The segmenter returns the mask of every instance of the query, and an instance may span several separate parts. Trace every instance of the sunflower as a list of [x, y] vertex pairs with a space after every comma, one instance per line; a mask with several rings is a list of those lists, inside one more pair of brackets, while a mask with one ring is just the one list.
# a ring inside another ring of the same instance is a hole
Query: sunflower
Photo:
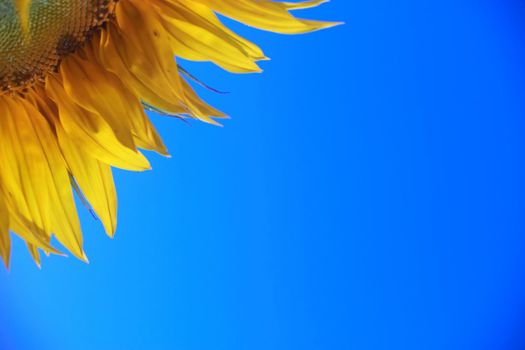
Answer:
[[196, 119], [214, 124], [225, 115], [201, 100], [187, 81], [195, 79], [177, 64], [176, 57], [194, 61], [209, 61], [232, 73], [260, 72], [257, 61], [266, 59], [260, 48], [227, 28], [220, 20], [218, 14], [257, 28], [285, 34], [303, 33], [332, 26], [337, 23], [297, 19], [289, 11], [317, 6], [326, 1], [278, 2], [263, 0], [0, 0], [0, 253], [5, 263], [9, 267], [12, 231], [25, 241], [35, 262], [40, 266], [40, 252], [62, 254], [50, 244], [53, 235], [71, 254], [87, 262], [83, 249], [82, 236], [74, 199], [76, 193], [81, 202], [98, 216], [109, 236], [115, 233], [117, 200], [112, 174], [112, 167], [135, 171], [150, 170], [148, 161], [139, 150], [149, 150], [168, 156], [166, 148], [144, 110], [149, 109], [165, 115]]

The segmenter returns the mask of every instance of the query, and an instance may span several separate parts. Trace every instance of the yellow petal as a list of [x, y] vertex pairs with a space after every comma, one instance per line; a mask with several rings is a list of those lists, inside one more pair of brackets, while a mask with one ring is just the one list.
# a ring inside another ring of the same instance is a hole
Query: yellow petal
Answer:
[[122, 129], [121, 131], [130, 135], [125, 138], [132, 138], [129, 123], [117, 121], [112, 126], [110, 122], [115, 122], [115, 118], [111, 118], [105, 119], [95, 112], [88, 111], [70, 100], [68, 95], [58, 80], [55, 77], [49, 76], [46, 82], [46, 90], [50, 97], [54, 100], [58, 107], [59, 120], [64, 129], [75, 142], [89, 154], [104, 163], [128, 170], [140, 171], [150, 169], [149, 164], [145, 157], [135, 149], [123, 144], [118, 136], [118, 132]]
[[5, 97], [0, 102], [1, 115], [0, 122], [0, 134], [3, 141], [0, 145], [0, 152], [1, 176], [6, 192], [12, 195], [13, 202], [30, 221], [37, 223], [49, 236], [53, 233], [64, 246], [80, 259], [85, 259], [82, 247], [82, 237], [65, 163], [62, 157], [55, 138], [47, 121], [39, 112], [24, 99]]
[[9, 215], [6, 203], [5, 202], [3, 196], [0, 196], [0, 254], [6, 266], [9, 267], [10, 254], [11, 248], [11, 240], [9, 232]]
[[108, 235], [113, 236], [116, 228], [117, 218], [116, 219], [117, 203], [117, 198], [111, 170], [109, 166], [100, 162], [93, 158], [74, 142], [67, 134], [60, 125], [57, 125], [57, 132], [59, 143], [71, 173], [75, 180], [81, 188], [82, 192], [93, 208], [102, 222]]
[[[214, 0], [195, 0], [226, 16], [243, 23], [261, 29], [286, 34], [296, 34], [314, 31], [334, 26], [340, 24], [336, 22], [327, 22], [299, 19], [290, 14], [287, 10], [316, 6], [322, 3], [322, 1], [309, 1], [295, 4], [283, 3], [267, 0], [224, 0], [220, 1]], [[169, 0], [174, 3], [179, 0]]]

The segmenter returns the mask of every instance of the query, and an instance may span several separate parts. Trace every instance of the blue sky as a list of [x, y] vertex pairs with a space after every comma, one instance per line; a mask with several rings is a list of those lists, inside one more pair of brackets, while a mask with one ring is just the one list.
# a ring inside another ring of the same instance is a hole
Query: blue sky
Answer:
[[345, 21], [347, 25], [303, 36], [279, 36], [228, 23], [264, 48], [271, 61], [262, 63], [264, 74], [232, 76], [209, 64], [185, 63], [187, 69], [207, 83], [230, 94], [218, 95], [200, 89], [206, 99], [233, 116], [222, 128], [152, 116], [173, 156], [170, 160], [150, 154], [154, 171], [139, 174], [115, 171], [119, 199], [119, 226], [115, 240], [105, 238], [101, 226], [86, 213], [82, 213], [89, 266], [71, 258], [49, 257], [38, 271], [20, 241], [15, 240], [11, 272], [0, 271], [0, 339], [5, 349], [251, 349], [405, 349], [520, 349], [525, 345], [521, 330], [525, 316], [525, 129], [523, 7], [516, 1], [385, 1], [335, 0], [319, 8], [300, 13], [305, 16]]

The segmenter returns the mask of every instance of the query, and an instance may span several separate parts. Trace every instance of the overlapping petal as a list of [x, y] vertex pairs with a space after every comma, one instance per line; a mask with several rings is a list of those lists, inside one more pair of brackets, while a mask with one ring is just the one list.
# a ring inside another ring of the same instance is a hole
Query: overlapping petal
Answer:
[[[44, 81], [20, 91], [0, 94], [0, 255], [8, 266], [11, 246], [10, 230], [24, 239], [35, 262], [40, 263], [40, 252], [59, 253], [50, 243], [53, 236], [71, 253], [82, 260], [87, 260], [83, 247], [83, 240], [74, 199], [75, 191], [83, 203], [97, 214], [110, 237], [115, 233], [117, 221], [117, 199], [111, 167], [135, 171], [147, 170], [151, 167], [140, 150], [149, 150], [168, 156], [167, 149], [144, 110], [143, 106], [181, 118], [194, 118], [218, 125], [217, 119], [227, 116], [204, 102], [185, 79], [185, 71], [177, 64], [177, 58], [195, 61], [209, 61], [232, 73], [251, 73], [260, 71], [258, 61], [268, 59], [258, 46], [236, 34], [224, 25], [218, 14], [260, 29], [287, 34], [303, 33], [329, 27], [337, 23], [297, 19], [290, 11], [316, 6], [326, 1], [281, 2], [266, 0], [109, 0], [113, 14], [98, 32], [90, 32], [86, 42], [62, 60], [56, 70], [47, 74]], [[24, 31], [31, 27], [31, 0], [13, 0]]]

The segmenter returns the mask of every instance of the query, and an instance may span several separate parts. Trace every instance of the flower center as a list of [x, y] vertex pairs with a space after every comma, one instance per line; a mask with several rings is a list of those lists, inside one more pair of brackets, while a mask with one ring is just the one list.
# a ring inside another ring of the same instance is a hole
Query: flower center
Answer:
[[20, 20], [13, 4], [13, 0], [0, 0], [0, 93], [7, 92], [20, 91], [38, 81], [42, 81], [49, 72], [56, 70], [62, 58], [73, 52], [90, 38], [95, 31], [106, 22], [117, 0], [33, 0], [30, 9], [28, 32], [24, 32], [20, 24]]

